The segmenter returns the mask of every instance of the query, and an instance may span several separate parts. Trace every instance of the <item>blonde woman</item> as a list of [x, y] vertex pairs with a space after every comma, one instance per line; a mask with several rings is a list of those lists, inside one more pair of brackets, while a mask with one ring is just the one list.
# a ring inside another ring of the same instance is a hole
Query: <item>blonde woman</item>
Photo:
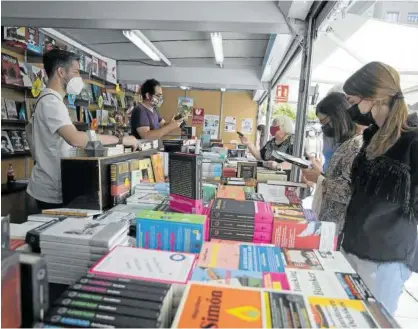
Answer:
[[415, 273], [418, 269], [417, 233], [418, 207], [418, 130], [407, 126], [408, 109], [401, 90], [399, 73], [388, 65], [378, 62], [373, 62], [364, 66], [350, 77], [343, 86], [349, 101], [371, 125], [363, 133], [364, 144], [353, 163], [351, 181], [353, 193], [346, 214], [342, 247], [347, 255], [348, 260], [363, 279], [377, 299], [382, 302], [392, 315], [396, 310], [398, 301], [402, 293], [404, 282], [409, 278], [412, 269]]
[[247, 145], [250, 152], [257, 160], [262, 160], [267, 162], [267, 166], [274, 169], [277, 160], [273, 157], [272, 152], [277, 151], [283, 152], [288, 154], [292, 154], [293, 150], [292, 135], [294, 134], [295, 130], [293, 122], [289, 117], [285, 116], [278, 116], [273, 119], [272, 124], [270, 127], [270, 135], [274, 137], [263, 146], [260, 150], [244, 136], [240, 138], [242, 144]]

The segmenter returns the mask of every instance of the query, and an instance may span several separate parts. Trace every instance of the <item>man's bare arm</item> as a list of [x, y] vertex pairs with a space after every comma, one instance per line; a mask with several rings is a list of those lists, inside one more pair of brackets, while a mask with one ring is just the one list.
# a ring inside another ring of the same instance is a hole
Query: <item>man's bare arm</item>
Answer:
[[[74, 125], [66, 125], [57, 130], [59, 134], [69, 145], [76, 147], [85, 147], [89, 141], [87, 133], [85, 132], [78, 131]], [[119, 142], [119, 138], [115, 136], [111, 135], [102, 135], [98, 134], [97, 137], [101, 141], [103, 145], [117, 144]], [[123, 138], [123, 144], [126, 146], [131, 146], [135, 150], [137, 145], [136, 140], [133, 136], [127, 136]]]

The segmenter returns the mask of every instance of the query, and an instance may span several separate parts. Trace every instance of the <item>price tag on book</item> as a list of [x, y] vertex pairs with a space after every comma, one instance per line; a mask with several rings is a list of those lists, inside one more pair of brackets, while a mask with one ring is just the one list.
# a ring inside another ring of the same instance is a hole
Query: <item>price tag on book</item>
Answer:
[[39, 77], [33, 82], [32, 86], [31, 91], [33, 97], [38, 97], [41, 91], [42, 86], [42, 82], [40, 78]]

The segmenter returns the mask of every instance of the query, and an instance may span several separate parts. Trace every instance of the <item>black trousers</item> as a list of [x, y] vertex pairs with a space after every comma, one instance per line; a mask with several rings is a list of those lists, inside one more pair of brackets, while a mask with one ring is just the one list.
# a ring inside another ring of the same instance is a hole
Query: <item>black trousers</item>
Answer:
[[61, 204], [49, 203], [38, 200], [35, 199], [37, 206], [40, 212], [42, 212], [42, 210], [50, 209], [61, 208], [64, 206], [61, 202]]

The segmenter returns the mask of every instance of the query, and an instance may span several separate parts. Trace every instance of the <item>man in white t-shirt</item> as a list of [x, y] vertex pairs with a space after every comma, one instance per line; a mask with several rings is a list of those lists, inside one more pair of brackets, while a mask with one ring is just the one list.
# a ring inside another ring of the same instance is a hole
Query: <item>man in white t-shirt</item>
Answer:
[[[85, 147], [88, 141], [87, 133], [78, 131], [72, 122], [63, 99], [67, 94], [79, 95], [85, 85], [80, 75], [79, 57], [75, 54], [58, 49], [54, 49], [43, 55], [43, 64], [49, 80], [47, 87], [41, 92], [35, 105], [34, 114], [27, 128], [28, 138], [31, 142], [31, 150], [35, 163], [27, 189], [27, 193], [35, 199], [39, 210], [62, 207], [63, 203], [61, 184], [61, 157], [68, 157], [71, 146], [80, 147]], [[123, 144], [136, 150], [137, 142], [134, 136], [122, 137], [124, 136], [97, 135], [99, 140], [105, 145], [112, 144]]]

